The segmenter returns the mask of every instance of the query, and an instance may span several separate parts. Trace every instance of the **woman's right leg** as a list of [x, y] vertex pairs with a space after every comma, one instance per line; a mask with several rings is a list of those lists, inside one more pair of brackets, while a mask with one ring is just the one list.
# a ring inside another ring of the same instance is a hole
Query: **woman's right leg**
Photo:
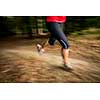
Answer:
[[48, 29], [50, 32], [50, 33], [54, 34], [55, 38], [59, 41], [62, 46], [61, 52], [64, 62], [64, 64], [67, 68], [68, 66], [68, 64], [69, 60], [68, 62], [69, 56], [69, 44], [64, 33], [63, 32], [62, 27], [61, 29], [61, 24], [57, 23], [48, 23]]

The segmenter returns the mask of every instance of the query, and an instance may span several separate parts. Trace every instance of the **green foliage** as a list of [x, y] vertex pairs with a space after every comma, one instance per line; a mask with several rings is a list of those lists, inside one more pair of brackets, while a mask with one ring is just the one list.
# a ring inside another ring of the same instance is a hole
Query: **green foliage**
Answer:
[[68, 16], [67, 19], [66, 25], [65, 26], [67, 29], [66, 28], [67, 32], [71, 32], [69, 33], [76, 31], [85, 30], [83, 29], [88, 29], [90, 27], [100, 28], [100, 17], [98, 16]]
[[[37, 31], [34, 33], [38, 33], [38, 29], [41, 28], [43, 28], [43, 32], [45, 33], [48, 32], [45, 21], [45, 16], [0, 16], [0, 36], [5, 35], [3, 36], [10, 35], [20, 34], [19, 33], [22, 35], [26, 34], [31, 37], [33, 33], [32, 34], [32, 29], [34, 29]], [[82, 30], [85, 30], [89, 28], [90, 27], [100, 28], [100, 17], [98, 16], [69, 16], [68, 15], [67, 20], [65, 24], [65, 32], [70, 33], [74, 33], [75, 35], [75, 33], [79, 35], [80, 35], [84, 34], [82, 32]], [[93, 33], [91, 32], [90, 32], [91, 34]]]

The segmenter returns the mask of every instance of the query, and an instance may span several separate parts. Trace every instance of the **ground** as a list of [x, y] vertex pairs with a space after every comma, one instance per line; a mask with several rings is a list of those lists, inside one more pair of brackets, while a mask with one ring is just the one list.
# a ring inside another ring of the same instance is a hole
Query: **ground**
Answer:
[[70, 64], [73, 68], [73, 70], [72, 71], [68, 71], [64, 69], [61, 56], [60, 53], [60, 48], [59, 43], [55, 43], [57, 44], [53, 47], [48, 46], [47, 45], [45, 54], [41, 55], [40, 56], [37, 52], [36, 46], [36, 43], [40, 42], [44, 39], [39, 38], [29, 39], [18, 39], [14, 38], [2, 39], [0, 42], [0, 82], [23, 83], [25, 82], [30, 83], [30, 82], [35, 83], [42, 83], [40, 82], [47, 83], [53, 83], [58, 82], [56, 83], [83, 82], [100, 82], [100, 36], [98, 35], [81, 35], [79, 36], [69, 36], [69, 41], [71, 46], [70, 51], [70, 58], [69, 60]]

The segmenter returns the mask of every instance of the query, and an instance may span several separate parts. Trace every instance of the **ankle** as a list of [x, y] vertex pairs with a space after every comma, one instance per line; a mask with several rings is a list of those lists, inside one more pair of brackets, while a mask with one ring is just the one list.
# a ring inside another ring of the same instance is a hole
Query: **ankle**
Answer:
[[68, 64], [68, 61], [64, 61], [64, 64]]

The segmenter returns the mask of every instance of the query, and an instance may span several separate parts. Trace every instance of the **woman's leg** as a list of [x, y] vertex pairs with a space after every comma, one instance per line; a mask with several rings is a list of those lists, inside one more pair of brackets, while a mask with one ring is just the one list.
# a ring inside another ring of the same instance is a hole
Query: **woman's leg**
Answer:
[[54, 34], [50, 34], [50, 35], [49, 39], [45, 40], [42, 44], [42, 48], [43, 48], [47, 47], [45, 46], [49, 44], [52, 46], [55, 44], [56, 38], [52, 35]]
[[66, 49], [62, 48], [61, 51], [62, 56], [64, 61], [63, 61], [65, 65], [69, 63], [69, 49]]
[[66, 65], [68, 65], [69, 51], [69, 44], [67, 39], [64, 33], [63, 32], [62, 27], [61, 29], [61, 24], [57, 23], [48, 23], [48, 29], [50, 32], [50, 33], [54, 34], [54, 36], [59, 42], [62, 46], [61, 52], [64, 62], [64, 64], [67, 68], [68, 66]]
[[43, 54], [45, 52], [45, 48], [48, 44], [52, 46], [50, 47], [54, 46], [56, 39], [52, 33], [51, 32], [49, 39], [44, 40], [41, 44], [37, 44], [37, 49], [39, 53], [39, 54]]
[[[67, 64], [69, 61], [68, 62], [69, 58], [69, 48], [67, 49], [62, 48], [61, 51], [62, 56], [64, 61], [64, 64]], [[64, 24], [62, 22], [60, 25], [62, 32], [64, 29]]]

